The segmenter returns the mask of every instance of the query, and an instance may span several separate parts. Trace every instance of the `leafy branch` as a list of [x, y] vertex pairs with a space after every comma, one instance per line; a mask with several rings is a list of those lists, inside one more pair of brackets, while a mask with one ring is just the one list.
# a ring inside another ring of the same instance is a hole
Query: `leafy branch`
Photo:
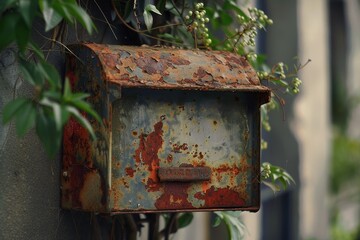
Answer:
[[[45, 23], [45, 31], [50, 31], [54, 29], [63, 21], [73, 25], [77, 22], [81, 24], [90, 34], [95, 30], [95, 26], [86, 11], [73, 0], [41, 0], [37, 1], [17, 0], [5, 0], [0, 5], [0, 35], [5, 37], [0, 38], [0, 51], [14, 44], [18, 49], [18, 61], [23, 79], [29, 83], [34, 89], [34, 94], [33, 98], [18, 97], [9, 102], [4, 108], [3, 113], [3, 124], [9, 123], [14, 118], [18, 136], [24, 136], [31, 128], [35, 127], [38, 136], [50, 156], [54, 156], [60, 147], [63, 127], [69, 119], [71, 117], [75, 118], [79, 123], [89, 131], [93, 138], [95, 138], [94, 132], [89, 122], [82, 114], [87, 113], [95, 119], [100, 121], [99, 116], [85, 100], [89, 95], [82, 93], [72, 93], [68, 79], [63, 82], [58, 71], [55, 66], [47, 62], [42, 50], [32, 41], [30, 34], [33, 28], [34, 21], [37, 16], [41, 16]], [[31, 55], [32, 62], [29, 60]]]

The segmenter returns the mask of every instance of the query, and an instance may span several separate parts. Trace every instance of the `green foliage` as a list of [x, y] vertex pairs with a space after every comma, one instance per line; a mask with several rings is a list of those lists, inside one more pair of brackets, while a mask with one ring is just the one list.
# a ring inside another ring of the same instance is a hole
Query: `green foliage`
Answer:
[[[41, 0], [37, 1], [19, 0], [7, 0], [0, 5], [0, 33], [2, 37], [0, 39], [0, 51], [5, 48], [14, 43], [19, 47], [18, 60], [23, 79], [33, 86], [36, 94], [31, 98], [23, 98], [19, 97], [10, 102], [4, 107], [3, 114], [3, 124], [8, 123], [11, 119], [15, 119], [17, 134], [21, 137], [32, 128], [36, 127], [36, 132], [50, 156], [54, 156], [57, 151], [60, 147], [62, 134], [62, 129], [70, 117], [74, 117], [80, 123], [95, 137], [93, 130], [88, 121], [81, 112], [85, 112], [100, 122], [99, 117], [85, 100], [88, 95], [79, 93], [72, 93], [68, 80], [62, 81], [59, 73], [53, 65], [47, 62], [44, 55], [38, 46], [31, 41], [30, 32], [33, 26], [33, 22], [36, 16], [41, 16], [45, 23], [45, 31], [49, 31], [58, 25], [63, 20], [71, 24], [78, 22], [90, 33], [95, 29], [92, 20], [85, 10], [80, 7], [75, 0]], [[31, 53], [35, 61], [29, 61]]]
[[178, 228], [182, 228], [186, 227], [192, 222], [193, 218], [193, 213], [188, 212], [186, 213], [182, 213], [178, 218]]
[[[285, 189], [292, 183], [294, 184], [295, 182], [291, 175], [282, 168], [278, 166], [275, 166], [269, 163], [266, 162], [262, 164], [261, 169], [261, 177], [262, 183], [269, 187], [275, 192], [279, 192], [282, 188]], [[270, 180], [272, 181], [267, 181]]]
[[153, 23], [153, 18], [152, 13], [155, 13], [159, 15], [162, 15], [156, 7], [157, 6], [151, 5], [153, 4], [149, 4], [145, 6], [143, 14], [145, 24], [149, 32], [151, 30]]
[[[359, 158], [360, 160], [360, 140], [352, 139], [340, 133], [336, 132], [335, 131], [333, 140], [332, 157], [330, 173], [330, 189], [333, 194], [337, 194], [343, 188], [348, 184], [353, 183], [359, 183], [360, 179]], [[360, 191], [359, 187], [358, 189], [359, 193]]]
[[339, 219], [338, 213], [331, 223], [331, 228], [330, 235], [332, 240], [356, 240], [360, 238], [360, 226], [350, 231], [344, 228], [343, 223]]
[[245, 226], [242, 222], [240, 218], [240, 216], [241, 212], [223, 211], [215, 211], [215, 219], [213, 224], [213, 228], [219, 226], [221, 222], [224, 222], [227, 228], [227, 229], [229, 240], [236, 240], [243, 239], [245, 235], [246, 231], [246, 227]]

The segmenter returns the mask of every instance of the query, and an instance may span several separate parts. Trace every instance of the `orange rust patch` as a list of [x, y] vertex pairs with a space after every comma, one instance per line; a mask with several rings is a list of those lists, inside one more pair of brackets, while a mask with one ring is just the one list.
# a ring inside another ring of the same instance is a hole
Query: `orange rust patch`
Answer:
[[154, 125], [154, 131], [147, 135], [143, 134], [140, 135], [140, 142], [138, 147], [135, 151], [135, 161], [138, 163], [142, 163], [147, 166], [149, 172], [149, 176], [146, 187], [150, 191], [157, 191], [159, 188], [157, 172], [159, 165], [160, 160], [158, 156], [158, 153], [162, 146], [163, 142], [162, 136], [163, 132], [162, 128], [164, 123], [160, 121]]
[[137, 171], [131, 168], [132, 167], [127, 167], [126, 169], [125, 167], [126, 175], [130, 177], [134, 177], [134, 173]]
[[245, 200], [241, 198], [241, 195], [236, 191], [226, 188], [220, 188], [216, 189], [213, 185], [211, 188], [205, 191], [205, 194], [199, 192], [195, 194], [195, 198], [206, 201], [205, 202], [205, 206], [203, 207], [215, 207], [219, 206], [224, 207], [235, 207], [244, 206], [245, 204]]
[[190, 184], [178, 183], [172, 183], [164, 185], [164, 193], [156, 200], [155, 205], [156, 208], [165, 210], [168, 209], [182, 209], [193, 208], [192, 204], [188, 201], [188, 195], [187, 191], [190, 186]]

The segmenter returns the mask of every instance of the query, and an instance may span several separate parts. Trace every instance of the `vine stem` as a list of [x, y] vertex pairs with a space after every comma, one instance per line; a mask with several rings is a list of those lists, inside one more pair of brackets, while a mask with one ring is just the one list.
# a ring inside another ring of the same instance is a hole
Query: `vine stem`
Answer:
[[35, 30], [39, 35], [45, 39], [57, 44], [61, 46], [76, 57], [79, 61], [83, 63], [83, 61], [73, 52], [63, 43], [62, 42], [55, 39], [49, 38], [40, 33], [38, 30]]
[[[143, 35], [150, 38], [168, 43], [176, 45], [184, 45], [179, 43], [155, 37], [149, 34], [146, 34], [147, 30], [141, 30], [134, 28], [127, 23], [121, 16], [121, 15], [117, 9], [115, 4], [114, 1], [114, 0], [111, 1], [113, 9], [115, 12], [115, 13], [122, 23], [128, 28], [133, 31]], [[162, 28], [172, 26], [178, 26], [183, 24], [178, 23], [176, 24], [170, 24], [153, 28], [151, 30], [159, 29]]]

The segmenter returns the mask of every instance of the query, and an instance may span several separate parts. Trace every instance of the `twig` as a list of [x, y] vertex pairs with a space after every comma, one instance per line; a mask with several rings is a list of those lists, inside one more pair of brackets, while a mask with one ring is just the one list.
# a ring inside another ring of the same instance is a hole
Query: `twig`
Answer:
[[111, 25], [108, 20], [106, 16], [100, 7], [96, 0], [93, 0], [94, 2], [97, 6], [104, 18], [110, 29], [113, 34], [115, 39], [118, 40], [118, 39], [116, 35], [111, 26]]
[[84, 62], [74, 53], [64, 44], [61, 42], [57, 40], [49, 38], [43, 35], [37, 30], [36, 30], [39, 35], [48, 40], [57, 44], [61, 46], [76, 57], [82, 64]]
[[[138, 33], [150, 38], [164, 42], [176, 45], [184, 45], [176, 42], [170, 41], [156, 37], [154, 37], [154, 36], [144, 33], [148, 31], [146, 30], [139, 30], [134, 28], [127, 23], [121, 16], [121, 15], [117, 9], [115, 5], [114, 0], [111, 1], [111, 2], [116, 15], [125, 26], [131, 30]], [[151, 30], [157, 29], [159, 28], [166, 27], [166, 26], [162, 26], [160, 27], [152, 28]], [[174, 24], [172, 25], [166, 25], [168, 26], [179, 25], [181, 24]]]

